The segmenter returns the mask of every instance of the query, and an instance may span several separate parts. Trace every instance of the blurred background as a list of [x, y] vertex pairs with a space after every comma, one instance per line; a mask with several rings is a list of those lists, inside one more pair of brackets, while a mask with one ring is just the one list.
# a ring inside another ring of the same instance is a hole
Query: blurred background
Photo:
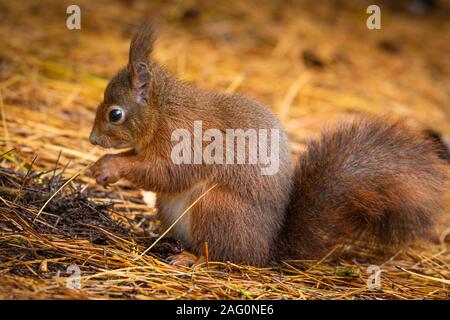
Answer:
[[281, 117], [291, 135], [293, 148], [299, 151], [306, 139], [317, 134], [324, 124], [350, 114], [384, 114], [404, 118], [419, 128], [430, 128], [450, 136], [450, 2], [445, 0], [376, 1], [381, 10], [381, 30], [369, 30], [365, 24], [369, 14], [365, 11], [374, 1], [357, 0], [303, 1], [298, 0], [280, 1], [147, 1], [143, 0], [101, 1], [75, 1], [81, 10], [81, 30], [66, 29], [67, 8], [73, 1], [45, 1], [0, 1], [0, 83], [7, 130], [2, 130], [3, 138], [0, 143], [23, 146], [18, 152], [45, 152], [56, 153], [62, 148], [72, 150], [66, 156], [94, 160], [100, 151], [90, 146], [87, 139], [96, 109], [108, 80], [118, 69], [126, 64], [130, 37], [143, 20], [155, 19], [159, 26], [159, 36], [154, 55], [157, 60], [182, 79], [194, 82], [202, 88], [244, 94], [262, 101]]

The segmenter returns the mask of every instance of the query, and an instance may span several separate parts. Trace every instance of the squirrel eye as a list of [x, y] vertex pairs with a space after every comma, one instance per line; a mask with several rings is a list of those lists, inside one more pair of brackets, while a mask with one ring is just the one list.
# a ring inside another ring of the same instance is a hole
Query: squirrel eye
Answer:
[[123, 122], [124, 118], [124, 111], [121, 109], [119, 109], [115, 108], [117, 109], [112, 109], [109, 113], [108, 118], [109, 116], [109, 121], [112, 123], [118, 124]]

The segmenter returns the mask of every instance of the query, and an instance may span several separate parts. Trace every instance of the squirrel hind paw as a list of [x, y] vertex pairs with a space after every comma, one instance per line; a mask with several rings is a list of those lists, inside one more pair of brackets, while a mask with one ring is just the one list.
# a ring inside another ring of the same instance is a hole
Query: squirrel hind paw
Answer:
[[166, 259], [169, 263], [170, 265], [179, 266], [189, 267], [193, 267], [203, 262], [202, 257], [198, 257], [195, 255], [186, 251], [184, 251], [179, 254], [171, 255]]

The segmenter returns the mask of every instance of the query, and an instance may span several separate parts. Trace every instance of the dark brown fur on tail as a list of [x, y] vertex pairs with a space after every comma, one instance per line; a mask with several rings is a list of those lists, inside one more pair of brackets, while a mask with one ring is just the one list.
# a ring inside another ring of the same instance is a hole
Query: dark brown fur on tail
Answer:
[[283, 230], [280, 234], [278, 253], [279, 258], [300, 258], [319, 257], [327, 253], [335, 244], [358, 236], [392, 248], [428, 234], [433, 227], [441, 206], [446, 178], [446, 170], [444, 162], [437, 156], [436, 146], [430, 141], [412, 133], [400, 123], [393, 123], [378, 119], [366, 119], [343, 124], [336, 130], [323, 133], [320, 140], [309, 143], [307, 152], [301, 157], [296, 169], [294, 187], [292, 188], [291, 199]]

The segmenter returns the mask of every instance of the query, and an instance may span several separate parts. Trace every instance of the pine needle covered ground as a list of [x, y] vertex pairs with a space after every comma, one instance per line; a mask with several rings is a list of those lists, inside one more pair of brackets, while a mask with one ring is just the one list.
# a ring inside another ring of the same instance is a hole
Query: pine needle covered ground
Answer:
[[[225, 263], [210, 262], [192, 269], [168, 265], [164, 258], [183, 249], [179, 242], [166, 237], [146, 255], [139, 255], [153, 243], [159, 232], [154, 210], [143, 202], [141, 193], [123, 182], [104, 190], [82, 171], [106, 151], [89, 145], [88, 137], [96, 109], [108, 80], [127, 60], [129, 41], [138, 24], [149, 17], [157, 17], [160, 28], [155, 57], [180, 77], [196, 83], [203, 88], [245, 94], [266, 103], [281, 117], [291, 136], [293, 150], [298, 154], [307, 139], [316, 136], [324, 125], [353, 114], [385, 114], [404, 119], [419, 130], [432, 129], [450, 137], [450, 3], [439, 0], [438, 7], [422, 13], [404, 6], [409, 1], [382, 2], [382, 29], [370, 31], [366, 27], [368, 1], [107, 1], [76, 1], [81, 9], [82, 30], [68, 30], [65, 26], [69, 1], [5, 1], [0, 3], [0, 212], [0, 298], [166, 299], [448, 299], [450, 281], [449, 228], [450, 196], [446, 197], [447, 206], [434, 242], [421, 242], [386, 259], [358, 248], [358, 258], [311, 261], [287, 261], [278, 267], [262, 269]], [[366, 269], [373, 263], [381, 268], [381, 290], [369, 289], [367, 282], [372, 274]], [[73, 275], [69, 266], [79, 266], [81, 274], [80, 289], [69, 286]]]

